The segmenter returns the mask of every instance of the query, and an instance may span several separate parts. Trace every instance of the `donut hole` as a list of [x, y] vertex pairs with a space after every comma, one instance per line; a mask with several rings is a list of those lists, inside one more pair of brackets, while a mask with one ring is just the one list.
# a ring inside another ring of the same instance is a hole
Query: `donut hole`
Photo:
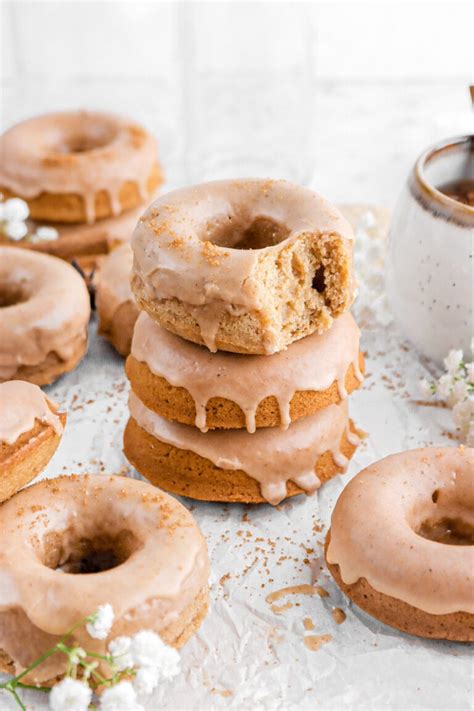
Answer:
[[474, 501], [471, 501], [471, 491], [466, 492], [462, 486], [458, 489], [454, 487], [435, 489], [431, 494], [430, 498], [417, 506], [412, 513], [411, 520], [412, 527], [416, 534], [431, 541], [448, 545], [474, 545]]
[[0, 283], [0, 308], [6, 308], [28, 301], [29, 295], [26, 291], [20, 284]]
[[254, 250], [274, 246], [285, 240], [290, 234], [290, 230], [283, 224], [269, 217], [260, 216], [253, 218], [250, 222], [240, 220], [230, 214], [206, 224], [204, 235], [204, 239], [218, 246], [242, 250]]
[[88, 537], [83, 536], [77, 537], [63, 533], [53, 532], [46, 535], [43, 541], [42, 562], [51, 569], [70, 574], [92, 574], [104, 572], [122, 565], [140, 546], [138, 539], [130, 530], [121, 530], [115, 535], [99, 531]]
[[85, 153], [102, 148], [111, 143], [117, 134], [117, 130], [111, 123], [103, 122], [99, 123], [85, 121], [83, 124], [70, 131], [64, 138], [62, 142], [56, 146], [56, 151], [65, 154], [76, 154]]
[[459, 518], [441, 517], [443, 518], [434, 518], [423, 520], [417, 531], [417, 534], [427, 539], [440, 543], [451, 545], [474, 545], [474, 526], [466, 520]]

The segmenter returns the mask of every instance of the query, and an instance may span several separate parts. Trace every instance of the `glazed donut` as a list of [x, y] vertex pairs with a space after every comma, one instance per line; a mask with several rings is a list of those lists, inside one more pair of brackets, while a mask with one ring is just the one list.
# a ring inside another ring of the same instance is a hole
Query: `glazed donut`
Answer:
[[138, 124], [108, 113], [80, 111], [71, 111], [35, 117], [17, 124], [0, 136], [0, 153], [2, 157], [0, 168], [0, 191], [6, 199], [13, 196], [20, 197], [28, 203], [31, 217], [36, 220], [72, 223], [85, 222], [92, 223], [96, 220], [118, 215], [137, 206], [148, 198], [162, 181], [162, 174], [158, 163], [156, 142], [152, 136]]
[[0, 382], [12, 379], [26, 380], [39, 385], [50, 383], [64, 373], [73, 369], [84, 355], [87, 347], [87, 327], [90, 315], [90, 303], [86, 285], [76, 270], [64, 261], [53, 257], [10, 247], [0, 247], [0, 349]]
[[130, 284], [130, 275], [133, 259], [133, 255], [129, 244], [124, 244], [105, 258], [101, 265], [95, 282], [96, 286], [96, 306], [99, 319], [98, 332], [110, 341], [120, 355], [127, 356], [130, 352], [133, 331], [139, 312], [132, 295]]
[[56, 407], [36, 385], [23, 381], [0, 382], [0, 502], [5, 501], [39, 474], [46, 466], [59, 445], [67, 415], [58, 412]]
[[332, 405], [295, 423], [284, 432], [276, 428], [263, 428], [251, 435], [244, 430], [225, 430], [203, 433], [193, 427], [169, 421], [149, 410], [132, 391], [129, 400], [130, 418], [124, 433], [124, 452], [129, 461], [142, 475], [161, 488], [172, 493], [206, 501], [216, 501], [277, 504], [287, 497], [302, 493], [312, 494], [325, 481], [344, 470], [359, 441], [347, 415], [347, 401]]
[[204, 432], [215, 428], [234, 429], [245, 427], [250, 434], [260, 427], [281, 426], [286, 429], [290, 423], [346, 398], [362, 381], [363, 357], [359, 350], [359, 330], [350, 312], [336, 319], [331, 329], [320, 335], [314, 334], [291, 345], [286, 351], [266, 357], [219, 352], [212, 355], [206, 348], [183, 340], [156, 324], [146, 313], [142, 312], [137, 321], [133, 337], [131, 354], [126, 363], [126, 369], [133, 391], [148, 408], [168, 419], [195, 426]]
[[140, 220], [132, 238], [134, 257], [132, 288], [139, 306], [165, 328], [184, 338], [206, 346], [212, 351], [219, 349], [242, 353], [269, 354], [283, 350], [288, 344], [312, 333], [327, 330], [335, 318], [348, 309], [353, 299], [354, 283], [352, 264], [352, 228], [336, 209], [316, 193], [288, 182], [252, 179], [219, 181], [172, 192], [155, 201]]
[[[199, 626], [207, 611], [209, 566], [206, 544], [190, 513], [176, 500], [146, 483], [117, 476], [79, 476], [71, 475], [43, 481], [20, 492], [0, 507], [0, 529], [2, 533], [0, 568], [8, 584], [0, 587], [0, 655], [2, 672], [17, 673], [57, 642], [64, 633], [103, 604], [111, 604], [115, 614], [114, 624], [107, 640], [92, 639], [83, 626], [74, 631], [73, 639], [90, 652], [104, 655], [111, 639], [121, 635], [130, 636], [142, 629], [154, 630], [169, 645], [181, 647]], [[55, 655], [22, 680], [31, 684], [53, 684], [66, 670], [67, 657]]]
[[341, 589], [364, 611], [391, 626], [416, 636], [462, 641], [474, 641], [474, 449], [461, 448], [423, 448], [389, 456], [363, 470], [344, 489], [334, 509], [326, 544], [326, 558], [329, 569]]

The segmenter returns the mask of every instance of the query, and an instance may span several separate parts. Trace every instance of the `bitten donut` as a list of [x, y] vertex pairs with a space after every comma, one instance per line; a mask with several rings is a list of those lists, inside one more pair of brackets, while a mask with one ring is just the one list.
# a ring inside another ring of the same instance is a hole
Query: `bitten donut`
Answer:
[[118, 215], [137, 206], [148, 198], [162, 181], [162, 174], [158, 163], [156, 142], [152, 136], [138, 124], [113, 114], [83, 111], [70, 111], [39, 116], [24, 121], [7, 130], [0, 138], [0, 192], [6, 198], [14, 196], [24, 199], [28, 204], [31, 217], [36, 220], [68, 223], [89, 222]]
[[6, 500], [37, 476], [46, 466], [59, 445], [67, 415], [58, 412], [57, 408], [36, 385], [23, 381], [0, 382], [0, 502]]
[[422, 637], [474, 642], [474, 449], [461, 448], [424, 448], [389, 456], [363, 470], [344, 489], [334, 509], [326, 544], [326, 558], [328, 566], [338, 585], [359, 607], [374, 617], [405, 632]]
[[90, 315], [90, 304], [88, 292], [83, 279], [72, 266], [57, 258], [10, 247], [0, 247], [0, 382], [12, 379], [26, 380], [39, 385], [50, 383], [64, 373], [73, 369], [84, 355], [87, 347], [87, 327]]
[[[0, 556], [0, 574], [9, 584], [0, 586], [0, 670], [17, 674], [60, 640], [61, 636], [75, 624], [104, 604], [111, 603], [116, 619], [107, 640], [91, 638], [83, 625], [74, 632], [73, 639], [92, 653], [105, 654], [110, 640], [121, 635], [130, 636], [143, 629], [154, 631], [169, 645], [181, 647], [199, 626], [207, 611], [209, 567], [206, 544], [190, 513], [176, 500], [146, 483], [117, 476], [72, 476], [43, 481], [20, 492], [0, 507], [0, 529], [2, 533]], [[21, 680], [33, 684], [52, 684], [66, 671], [67, 656], [55, 654]]]
[[288, 182], [254, 179], [219, 181], [175, 191], [155, 201], [140, 220], [132, 238], [134, 257], [132, 287], [139, 306], [164, 327], [184, 338], [205, 345], [212, 351], [218, 349], [244, 353], [265, 354], [278, 352], [294, 341], [315, 332], [322, 332], [332, 325], [333, 319], [347, 310], [353, 300], [354, 284], [352, 265], [352, 228], [336, 209], [316, 193]]
[[344, 470], [359, 440], [347, 417], [347, 401], [326, 408], [309, 417], [294, 423], [284, 432], [276, 428], [262, 428], [252, 435], [243, 430], [225, 430], [202, 433], [198, 429], [166, 420], [147, 408], [132, 392], [129, 399], [130, 418], [124, 433], [124, 452], [131, 464], [152, 483], [169, 492], [207, 501], [216, 501], [277, 504], [287, 497], [302, 493], [313, 494], [323, 482]]
[[212, 354], [205, 348], [179, 338], [157, 324], [142, 311], [135, 326], [131, 354], [126, 363], [126, 369], [133, 391], [147, 407], [166, 418], [197, 427], [203, 432], [215, 428], [235, 429], [245, 427], [251, 434], [256, 428], [278, 426], [286, 429], [290, 423], [346, 398], [362, 381], [363, 357], [359, 350], [359, 330], [351, 314], [345, 313], [337, 319], [330, 330], [320, 335], [314, 334], [293, 344], [285, 351], [265, 357], [221, 352]]
[[105, 258], [101, 265], [96, 280], [96, 304], [99, 321], [99, 333], [109, 340], [120, 355], [127, 356], [130, 352], [133, 329], [139, 313], [131, 291], [130, 282], [130, 275], [133, 257], [129, 244], [124, 244]]

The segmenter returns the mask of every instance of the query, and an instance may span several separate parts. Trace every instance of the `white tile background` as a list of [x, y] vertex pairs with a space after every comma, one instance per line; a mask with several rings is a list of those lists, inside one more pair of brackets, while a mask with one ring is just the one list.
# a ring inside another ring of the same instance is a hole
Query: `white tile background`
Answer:
[[277, 174], [311, 184], [333, 200], [393, 203], [412, 161], [427, 144], [444, 136], [473, 130], [468, 86], [473, 72], [473, 5], [468, 2], [336, 2], [290, 3], [94, 1], [17, 1], [1, 3], [1, 123], [4, 127], [28, 115], [67, 107], [90, 107], [113, 110], [137, 117], [158, 135], [170, 185], [236, 173]]

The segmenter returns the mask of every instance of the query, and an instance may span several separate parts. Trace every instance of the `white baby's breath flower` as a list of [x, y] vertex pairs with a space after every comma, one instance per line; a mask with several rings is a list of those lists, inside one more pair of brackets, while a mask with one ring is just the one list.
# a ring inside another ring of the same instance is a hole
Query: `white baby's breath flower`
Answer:
[[441, 399], [448, 399], [451, 394], [454, 382], [452, 375], [448, 373], [446, 373], [439, 378], [437, 386], [437, 391]]
[[102, 693], [99, 707], [100, 711], [142, 711], [142, 707], [137, 702], [136, 693], [131, 683], [127, 681], [122, 681], [117, 684], [107, 689]]
[[69, 654], [69, 660], [71, 664], [75, 664], [76, 665], [83, 659], [87, 656], [86, 652], [83, 648], [79, 647], [75, 647]]
[[87, 631], [91, 637], [102, 640], [106, 639], [112, 627], [114, 619], [114, 614], [112, 606], [109, 603], [99, 606], [96, 612], [89, 616], [89, 621], [86, 625]]
[[474, 398], [470, 397], [456, 404], [453, 408], [453, 418], [456, 424], [459, 428], [464, 436], [467, 434], [471, 423], [474, 419]]
[[370, 229], [376, 226], [376, 220], [374, 214], [371, 210], [366, 210], [359, 218], [357, 223], [357, 227], [363, 229]]
[[59, 233], [55, 228], [47, 226], [38, 227], [32, 237], [33, 241], [53, 241], [58, 239]]
[[160, 677], [159, 669], [155, 667], [142, 667], [137, 672], [132, 684], [138, 695], [147, 695], [151, 694], [158, 684]]
[[66, 676], [64, 679], [54, 686], [49, 695], [49, 706], [52, 711], [86, 711], [91, 701], [92, 695], [92, 690], [84, 683]]
[[9, 239], [14, 241], [18, 241], [24, 238], [28, 232], [27, 226], [25, 222], [14, 220], [6, 222], [6, 223], [3, 229], [5, 234]]
[[[465, 440], [469, 447], [473, 445], [474, 436], [474, 362], [465, 363], [463, 357], [463, 351], [459, 349], [450, 351], [444, 361], [447, 372], [440, 377], [437, 382], [431, 383], [426, 379], [422, 379], [419, 384], [420, 389], [424, 395], [436, 394], [439, 400], [445, 402], [452, 411], [452, 415], [460, 436], [460, 440]], [[474, 347], [474, 338], [470, 347]]]
[[179, 653], [173, 648], [166, 645], [156, 633], [146, 630], [142, 630], [135, 635], [132, 639], [131, 651], [133, 656], [135, 666], [140, 667], [157, 667], [160, 673], [160, 677], [164, 679], [169, 679], [175, 676], [179, 673], [179, 664], [180, 660]]
[[29, 217], [29, 208], [27, 203], [23, 200], [19, 198], [11, 198], [3, 202], [2, 219], [8, 222], [11, 221], [19, 221], [23, 222]]
[[114, 665], [118, 671], [122, 671], [128, 668], [132, 668], [134, 663], [132, 655], [130, 652], [131, 644], [131, 637], [119, 636], [110, 642], [108, 646], [108, 650], [112, 657]]
[[462, 401], [467, 397], [469, 393], [469, 389], [467, 381], [463, 379], [461, 379], [454, 382], [451, 395], [452, 405], [454, 405]]
[[463, 359], [463, 350], [451, 350], [443, 361], [446, 368], [449, 374], [456, 375], [462, 363]]
[[436, 389], [436, 386], [432, 383], [431, 383], [425, 378], [424, 378], [419, 381], [419, 386], [421, 394], [426, 397], [431, 397], [434, 393]]
[[466, 370], [467, 380], [470, 385], [474, 384], [474, 362], [471, 362], [466, 364]]

